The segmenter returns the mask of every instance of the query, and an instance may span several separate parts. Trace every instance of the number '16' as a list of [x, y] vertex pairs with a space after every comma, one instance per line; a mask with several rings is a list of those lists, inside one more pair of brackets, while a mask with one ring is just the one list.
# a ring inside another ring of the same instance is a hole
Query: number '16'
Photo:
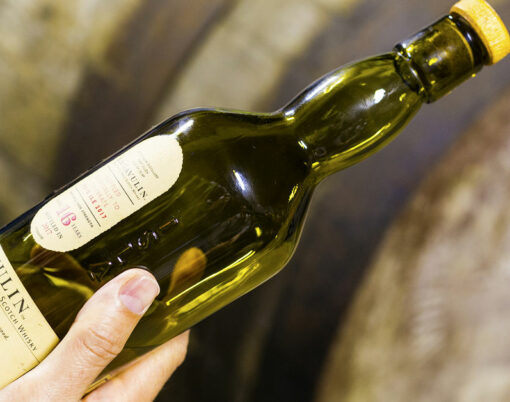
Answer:
[[72, 212], [68, 211], [70, 207], [66, 205], [66, 207], [61, 209], [57, 211], [57, 214], [60, 218], [61, 223], [65, 226], [70, 226], [71, 222], [76, 220], [76, 215]]

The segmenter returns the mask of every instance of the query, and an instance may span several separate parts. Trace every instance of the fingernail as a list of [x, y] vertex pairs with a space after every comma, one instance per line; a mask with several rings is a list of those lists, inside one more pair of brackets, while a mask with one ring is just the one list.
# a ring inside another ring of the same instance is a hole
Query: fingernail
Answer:
[[160, 291], [158, 283], [151, 277], [145, 274], [135, 276], [122, 285], [119, 292], [119, 298], [123, 305], [132, 312], [139, 315], [144, 314]]

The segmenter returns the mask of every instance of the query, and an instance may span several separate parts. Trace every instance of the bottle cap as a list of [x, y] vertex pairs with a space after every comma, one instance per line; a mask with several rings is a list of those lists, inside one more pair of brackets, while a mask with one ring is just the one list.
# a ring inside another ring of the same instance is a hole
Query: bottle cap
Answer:
[[452, 7], [451, 12], [459, 15], [467, 21], [477, 33], [484, 44], [489, 54], [490, 60], [490, 64], [494, 64], [498, 62], [510, 53], [510, 35], [505, 25], [500, 17], [494, 9], [484, 0], [461, 0]]

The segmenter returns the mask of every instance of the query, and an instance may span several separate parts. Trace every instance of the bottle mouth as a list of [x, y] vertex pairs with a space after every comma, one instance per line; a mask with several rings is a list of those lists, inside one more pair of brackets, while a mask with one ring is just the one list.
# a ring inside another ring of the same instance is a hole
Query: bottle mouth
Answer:
[[484, 45], [489, 56], [487, 64], [495, 64], [507, 56], [510, 52], [510, 35], [504, 23], [499, 15], [490, 4], [483, 0], [461, 0], [451, 8], [451, 13], [462, 17], [476, 33]]

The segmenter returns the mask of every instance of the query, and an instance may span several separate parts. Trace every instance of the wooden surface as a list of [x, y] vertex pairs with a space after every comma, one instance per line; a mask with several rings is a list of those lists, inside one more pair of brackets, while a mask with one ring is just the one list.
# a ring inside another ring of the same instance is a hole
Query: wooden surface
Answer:
[[[40, 0], [0, 1], [0, 187], [10, 189], [0, 193], [0, 217], [5, 223], [40, 199], [49, 190], [64, 183], [162, 119], [188, 107], [213, 106], [265, 111], [278, 109], [310, 82], [341, 64], [391, 49], [392, 45], [447, 12], [451, 4], [438, 0], [424, 1], [416, 0], [212, 0], [84, 1], [47, 3]], [[510, 85], [510, 60], [485, 71], [437, 104], [426, 106], [398, 140], [376, 156], [326, 181], [316, 193], [300, 247], [288, 267], [274, 279], [194, 328], [187, 362], [171, 380], [158, 400], [164, 401], [313, 401], [332, 343], [343, 326], [343, 317], [385, 231], [430, 169], [476, 119], [477, 115], [490, 106]], [[504, 20], [510, 22], [510, 0], [494, 1]]]
[[319, 402], [336, 401], [385, 401], [390, 394], [392, 401], [481, 401], [502, 402], [510, 400], [510, 339], [507, 335], [510, 319], [510, 299], [508, 289], [510, 250], [510, 127], [510, 91], [507, 91], [461, 139], [420, 187], [410, 204], [389, 231], [357, 296], [345, 325], [333, 346], [330, 361], [321, 386]]
[[0, 182], [1, 189], [13, 189], [0, 192], [1, 217], [11, 219], [33, 205], [48, 190], [57, 155], [57, 149], [62, 137], [62, 127], [67, 117], [68, 109], [76, 94], [83, 74], [89, 64], [102, 64], [104, 48], [110, 41], [115, 31], [136, 5], [136, 1], [115, 0], [106, 2], [95, 0], [85, 0], [74, 2], [60, 0], [49, 3], [36, 0], [14, 1], [0, 1], [0, 163], [3, 172]]

